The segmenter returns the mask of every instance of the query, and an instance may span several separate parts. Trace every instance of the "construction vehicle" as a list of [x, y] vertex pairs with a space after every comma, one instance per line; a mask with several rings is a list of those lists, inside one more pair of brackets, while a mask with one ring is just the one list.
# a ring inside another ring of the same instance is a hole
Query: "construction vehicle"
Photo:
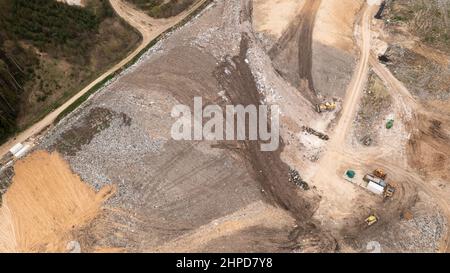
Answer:
[[364, 181], [369, 183], [372, 182], [377, 184], [383, 187], [387, 186], [386, 185], [386, 182], [382, 179], [371, 174], [366, 174], [363, 178]]
[[371, 215], [365, 219], [366, 224], [369, 226], [371, 226], [378, 222], [378, 217], [374, 214]]
[[316, 105], [316, 109], [318, 113], [320, 113], [328, 111], [330, 112], [335, 110], [336, 108], [336, 103], [334, 102], [324, 102], [326, 103], [321, 103]]
[[376, 177], [377, 177], [383, 180], [386, 180], [387, 176], [388, 175], [384, 172], [385, 171], [381, 169], [378, 169], [374, 170], [372, 174]]
[[396, 188], [391, 184], [387, 184], [384, 191], [384, 198], [389, 198], [393, 196], [396, 190]]

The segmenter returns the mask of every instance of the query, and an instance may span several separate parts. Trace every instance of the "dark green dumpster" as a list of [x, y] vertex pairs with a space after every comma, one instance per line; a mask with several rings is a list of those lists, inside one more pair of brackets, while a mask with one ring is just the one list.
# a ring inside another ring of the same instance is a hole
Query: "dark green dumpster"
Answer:
[[355, 177], [356, 173], [356, 172], [352, 170], [348, 170], [346, 173], [347, 177], [348, 177], [352, 179]]
[[394, 120], [392, 119], [388, 121], [386, 125], [387, 130], [388, 129], [392, 129], [394, 125]]

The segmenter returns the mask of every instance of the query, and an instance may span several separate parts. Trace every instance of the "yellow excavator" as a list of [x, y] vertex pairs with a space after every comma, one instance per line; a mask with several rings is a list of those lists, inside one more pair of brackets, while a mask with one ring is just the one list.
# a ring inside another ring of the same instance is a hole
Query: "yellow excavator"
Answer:
[[327, 111], [334, 111], [336, 108], [336, 103], [334, 102], [324, 102], [326, 103], [321, 103], [316, 105], [316, 109], [318, 113], [321, 113]]

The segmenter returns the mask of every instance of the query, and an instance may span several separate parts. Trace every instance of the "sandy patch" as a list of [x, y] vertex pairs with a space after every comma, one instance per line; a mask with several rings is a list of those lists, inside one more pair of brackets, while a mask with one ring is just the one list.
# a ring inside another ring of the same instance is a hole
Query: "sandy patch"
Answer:
[[349, 52], [353, 47], [354, 44], [353, 39], [353, 29], [355, 18], [363, 3], [365, 2], [362, 0], [327, 0], [322, 2], [316, 18], [316, 23], [313, 36], [314, 40], [323, 44], [341, 49]]
[[4, 203], [0, 210], [0, 251], [5, 252], [64, 251], [67, 244], [66, 238], [72, 230], [80, 227], [95, 217], [100, 210], [102, 204], [113, 192], [113, 188], [104, 188], [97, 193], [80, 179], [77, 175], [73, 174], [67, 164], [58, 153], [50, 154], [44, 151], [37, 151], [15, 164], [15, 174], [12, 185], [4, 197]]
[[253, 16], [254, 26], [257, 32], [266, 32], [279, 38], [287, 27], [292, 22], [295, 17], [300, 11], [303, 6], [304, 2], [303, 0], [253, 0]]

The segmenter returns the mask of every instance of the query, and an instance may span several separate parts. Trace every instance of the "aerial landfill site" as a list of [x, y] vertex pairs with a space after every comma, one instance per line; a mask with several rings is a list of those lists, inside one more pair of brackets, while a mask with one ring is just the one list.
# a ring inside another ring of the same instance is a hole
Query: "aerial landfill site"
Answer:
[[[0, 34], [0, 86], [20, 86], [17, 115], [18, 128], [5, 137], [0, 149], [0, 252], [171, 252], [179, 253], [194, 252], [371, 253], [449, 253], [450, 247], [450, 0], [183, 0], [179, 1], [95, 0], [67, 1], [45, 0], [69, 13], [96, 10], [104, 4], [107, 23], [100, 23], [95, 45], [88, 43], [82, 48], [95, 48], [84, 60], [90, 67], [75, 74], [77, 58], [51, 54], [52, 47], [29, 40], [34, 35], [26, 35], [19, 41], [24, 51], [10, 50], [14, 42], [7, 43], [5, 37], [19, 37], [20, 28], [11, 36]], [[36, 52], [41, 64], [54, 63], [47, 71], [64, 71], [54, 78], [70, 75], [71, 90], [62, 83], [42, 84], [42, 89], [54, 87], [57, 93], [40, 95], [39, 84], [21, 84], [26, 77], [19, 78], [22, 57], [14, 52]], [[3, 120], [11, 103], [7, 92], [0, 95], [0, 116]], [[237, 106], [225, 123], [221, 118], [229, 114], [226, 108], [239, 105], [248, 110], [240, 121]], [[198, 129], [212, 129], [213, 115], [215, 137], [197, 135]], [[182, 122], [183, 126], [183, 137], [174, 137], [174, 126]], [[58, 48], [70, 55], [77, 48], [68, 44]], [[23, 1], [8, 0], [15, 9], [24, 7]], [[259, 123], [252, 125], [252, 118], [258, 118]], [[103, 59], [117, 53], [116, 59]], [[278, 146], [267, 149], [269, 142]], [[254, 107], [260, 115], [250, 113]]]

